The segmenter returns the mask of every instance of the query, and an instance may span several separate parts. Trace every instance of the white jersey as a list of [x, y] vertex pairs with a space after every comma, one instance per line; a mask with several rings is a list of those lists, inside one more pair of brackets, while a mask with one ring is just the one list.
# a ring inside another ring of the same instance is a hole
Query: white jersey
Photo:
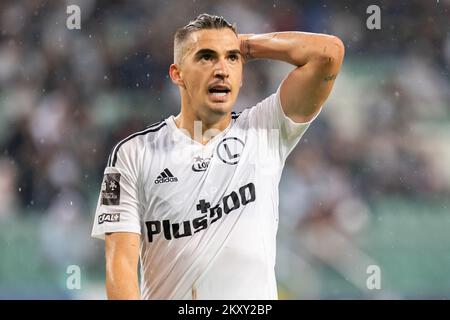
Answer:
[[239, 114], [233, 113], [229, 126], [205, 145], [196, 142], [176, 126], [173, 116], [125, 139], [115, 146], [106, 167], [92, 232], [93, 237], [104, 239], [105, 233], [118, 232], [140, 233], [141, 293], [142, 299], [278, 299], [275, 272], [276, 236], [278, 225], [278, 185], [286, 158], [311, 123], [295, 123], [282, 112], [279, 90], [252, 108], [246, 109]]

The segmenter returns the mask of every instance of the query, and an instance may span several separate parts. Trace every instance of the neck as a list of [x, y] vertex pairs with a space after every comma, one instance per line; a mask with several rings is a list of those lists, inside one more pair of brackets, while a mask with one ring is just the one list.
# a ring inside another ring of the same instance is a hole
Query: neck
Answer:
[[180, 114], [175, 117], [175, 122], [178, 128], [186, 130], [189, 134], [189, 135], [193, 140], [202, 144], [205, 144], [217, 135], [227, 128], [231, 120], [231, 113], [226, 114], [222, 115], [217, 115], [211, 116], [195, 114], [191, 112], [183, 112], [183, 107]]

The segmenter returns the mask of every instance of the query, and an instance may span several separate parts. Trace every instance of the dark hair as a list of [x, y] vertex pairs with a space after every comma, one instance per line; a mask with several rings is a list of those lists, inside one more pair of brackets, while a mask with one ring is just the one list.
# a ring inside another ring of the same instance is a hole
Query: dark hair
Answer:
[[175, 32], [174, 41], [174, 50], [187, 38], [190, 33], [201, 30], [210, 29], [219, 29], [228, 28], [234, 32], [237, 36], [236, 26], [231, 24], [221, 16], [207, 14], [203, 12], [203, 14], [198, 15], [195, 19], [190, 21], [186, 26], [180, 28]]
[[236, 34], [237, 34], [235, 26], [231, 24], [221, 16], [207, 14], [203, 13], [198, 16], [193, 20], [190, 21], [187, 25], [183, 27], [178, 29], [175, 34], [175, 42], [181, 42], [186, 39], [189, 34], [195, 31], [206, 29], [217, 29], [228, 28], [232, 30]]

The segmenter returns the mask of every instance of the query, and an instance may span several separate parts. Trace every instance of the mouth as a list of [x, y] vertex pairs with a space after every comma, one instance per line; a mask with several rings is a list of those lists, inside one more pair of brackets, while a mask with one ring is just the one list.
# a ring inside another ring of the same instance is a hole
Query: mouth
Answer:
[[211, 99], [212, 100], [216, 102], [223, 102], [227, 100], [228, 100], [231, 90], [229, 86], [225, 85], [211, 85], [208, 90], [208, 94]]

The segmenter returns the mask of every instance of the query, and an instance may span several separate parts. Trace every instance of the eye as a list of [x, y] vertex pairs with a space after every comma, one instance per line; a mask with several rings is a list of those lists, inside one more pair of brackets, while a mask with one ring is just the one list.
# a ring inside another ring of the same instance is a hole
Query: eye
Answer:
[[207, 53], [206, 53], [202, 55], [201, 58], [202, 59], [206, 61], [207, 61], [211, 60], [212, 56], [211, 54]]
[[239, 60], [239, 56], [237, 54], [233, 54], [229, 56], [229, 59], [234, 62], [234, 61], [238, 61]]

